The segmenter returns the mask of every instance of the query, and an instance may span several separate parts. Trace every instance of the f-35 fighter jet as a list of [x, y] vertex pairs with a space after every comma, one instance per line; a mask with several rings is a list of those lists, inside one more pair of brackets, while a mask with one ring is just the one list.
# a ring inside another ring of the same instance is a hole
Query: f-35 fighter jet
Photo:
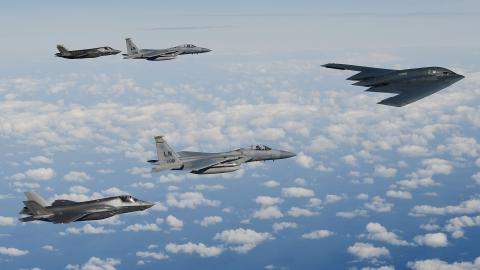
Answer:
[[68, 223], [77, 221], [98, 220], [108, 218], [118, 214], [145, 210], [153, 206], [153, 203], [140, 200], [128, 195], [111, 197], [88, 201], [80, 202], [76, 202], [68, 200], [56, 200], [50, 205], [39, 195], [34, 192], [24, 192], [28, 200], [24, 202], [25, 206], [20, 212], [20, 214], [29, 216], [18, 219], [23, 222], [39, 220], [55, 223]]
[[147, 161], [153, 165], [152, 172], [159, 172], [165, 170], [187, 170], [194, 174], [214, 174], [232, 172], [240, 169], [241, 164], [249, 162], [260, 161], [283, 159], [295, 156], [296, 154], [286, 151], [272, 149], [264, 145], [259, 145], [248, 148], [242, 148], [227, 152], [216, 153], [194, 152], [186, 151], [174, 152], [164, 139], [163, 136], [155, 136], [158, 160]]
[[63, 45], [57, 45], [57, 49], [59, 50], [59, 53], [56, 53], [55, 56], [70, 59], [96, 58], [102, 56], [115, 55], [121, 52], [110, 47], [101, 47], [88, 49], [78, 50], [74, 50], [70, 51], [66, 49]]
[[398, 95], [382, 100], [378, 104], [401, 107], [433, 94], [455, 83], [464, 78], [464, 76], [457, 74], [450, 70], [440, 67], [429, 67], [399, 70], [387, 69], [331, 63], [322, 66], [329, 68], [343, 70], [350, 70], [360, 72], [346, 80], [358, 81], [352, 85], [370, 87], [364, 91], [372, 92], [393, 93]]
[[180, 45], [175, 47], [164, 49], [140, 49], [132, 42], [131, 38], [127, 38], [126, 41], [127, 50], [127, 54], [123, 54], [124, 59], [145, 59], [151, 61], [159, 61], [170, 60], [175, 59], [178, 55], [189, 54], [196, 54], [210, 52], [210, 49], [194, 46], [196, 45], [188, 44]]

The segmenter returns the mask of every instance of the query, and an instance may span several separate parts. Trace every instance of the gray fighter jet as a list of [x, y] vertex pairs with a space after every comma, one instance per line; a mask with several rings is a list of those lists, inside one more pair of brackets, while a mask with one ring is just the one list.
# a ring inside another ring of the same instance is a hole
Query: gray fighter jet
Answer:
[[70, 59], [96, 58], [102, 56], [115, 55], [121, 52], [110, 47], [101, 47], [88, 49], [78, 50], [74, 50], [70, 51], [66, 49], [63, 45], [57, 45], [57, 49], [59, 50], [59, 53], [56, 53], [55, 56]]
[[212, 174], [232, 172], [240, 169], [241, 164], [249, 162], [260, 161], [283, 159], [295, 156], [296, 154], [286, 151], [272, 149], [264, 145], [259, 145], [248, 148], [242, 148], [227, 152], [215, 153], [195, 152], [185, 151], [175, 152], [167, 143], [162, 136], [156, 136], [155, 138], [158, 160], [147, 161], [153, 165], [152, 172], [159, 172], [165, 170], [186, 170], [194, 174]]
[[153, 206], [153, 203], [140, 200], [128, 195], [111, 197], [88, 201], [80, 202], [76, 202], [68, 200], [56, 200], [50, 205], [38, 194], [34, 192], [24, 192], [28, 200], [24, 202], [25, 206], [20, 212], [20, 214], [29, 216], [18, 219], [23, 222], [26, 222], [38, 220], [56, 223], [68, 223], [77, 221], [98, 220], [108, 218], [118, 214], [145, 210]]
[[439, 67], [429, 67], [399, 70], [386, 69], [340, 64], [330, 63], [322, 66], [329, 68], [343, 70], [350, 70], [360, 72], [346, 80], [358, 81], [352, 85], [370, 87], [364, 91], [373, 92], [392, 93], [398, 94], [377, 103], [390, 106], [401, 107], [433, 94], [455, 83], [464, 78], [464, 76], [455, 73], [445, 68]]
[[194, 46], [196, 45], [188, 44], [180, 45], [175, 47], [164, 49], [140, 49], [132, 42], [131, 38], [127, 38], [126, 41], [127, 50], [127, 54], [123, 54], [124, 59], [145, 59], [151, 61], [159, 61], [170, 60], [175, 59], [178, 55], [189, 54], [196, 54], [210, 52], [210, 49]]

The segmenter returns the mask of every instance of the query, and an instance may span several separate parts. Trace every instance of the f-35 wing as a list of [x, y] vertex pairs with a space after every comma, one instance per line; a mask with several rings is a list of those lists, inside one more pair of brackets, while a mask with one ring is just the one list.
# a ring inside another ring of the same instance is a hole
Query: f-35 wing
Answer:
[[76, 212], [70, 212], [72, 213], [67, 213], [59, 215], [59, 214], [56, 215], [50, 218], [53, 223], [70, 223], [79, 220], [89, 214], [84, 212], [80, 213]]

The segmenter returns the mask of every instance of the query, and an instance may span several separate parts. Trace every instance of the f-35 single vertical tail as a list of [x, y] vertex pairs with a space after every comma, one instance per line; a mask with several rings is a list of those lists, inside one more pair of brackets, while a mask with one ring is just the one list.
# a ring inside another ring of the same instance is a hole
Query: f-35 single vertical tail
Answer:
[[35, 202], [42, 207], [47, 207], [49, 205], [46, 200], [41, 197], [40, 195], [35, 192], [25, 192], [25, 196], [27, 197], [28, 201], [32, 201]]
[[152, 172], [156, 172], [169, 169], [180, 169], [183, 165], [179, 158], [177, 154], [168, 144], [162, 136], [156, 136], [155, 139], [158, 160], [150, 160], [148, 161], [156, 166], [152, 168]]
[[57, 45], [57, 48], [59, 51], [63, 56], [67, 56], [71, 55], [70, 51], [67, 50], [65, 46], [61, 45]]
[[53, 215], [52, 211], [46, 208], [48, 204], [40, 195], [34, 192], [25, 192], [25, 194], [28, 200], [24, 201], [25, 207], [22, 211], [21, 213], [23, 214], [27, 214], [31, 215], [31, 216], [19, 219], [22, 221], [25, 222], [31, 221], [42, 218], [47, 218]]

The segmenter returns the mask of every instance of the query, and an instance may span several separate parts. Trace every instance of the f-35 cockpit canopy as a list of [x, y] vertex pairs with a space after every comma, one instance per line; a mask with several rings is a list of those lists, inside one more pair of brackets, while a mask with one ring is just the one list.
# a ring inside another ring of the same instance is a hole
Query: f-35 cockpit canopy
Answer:
[[129, 195], [126, 195], [118, 197], [120, 198], [122, 202], [129, 203], [133, 203], [137, 201], [137, 199]]

